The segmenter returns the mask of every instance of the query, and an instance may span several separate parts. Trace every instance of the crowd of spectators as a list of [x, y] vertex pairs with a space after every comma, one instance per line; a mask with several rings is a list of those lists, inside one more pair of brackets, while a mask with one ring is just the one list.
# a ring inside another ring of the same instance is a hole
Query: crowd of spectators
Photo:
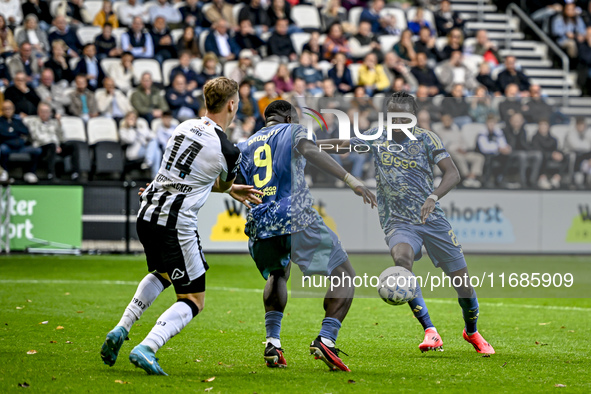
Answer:
[[[466, 30], [466, 22], [448, 0], [387, 3], [383, 0], [247, 0], [175, 1], [104, 0], [97, 9], [91, 0], [4, 0], [0, 13], [0, 166], [0, 182], [6, 181], [15, 167], [21, 166], [25, 182], [38, 182], [37, 167], [43, 167], [43, 178], [52, 181], [68, 178], [75, 181], [86, 180], [92, 169], [82, 162], [94, 148], [80, 141], [67, 141], [60, 119], [75, 116], [87, 123], [91, 118], [109, 117], [118, 123], [118, 139], [127, 163], [135, 163], [151, 177], [157, 171], [165, 145], [176, 123], [203, 115], [202, 86], [209, 80], [223, 74], [239, 82], [240, 106], [229, 137], [236, 142], [246, 139], [264, 125], [263, 112], [269, 103], [280, 98], [291, 100], [297, 107], [340, 108], [352, 117], [357, 113], [359, 130], [375, 126], [382, 99], [394, 91], [405, 90], [416, 95], [419, 105], [419, 126], [435, 131], [442, 139], [459, 167], [465, 187], [514, 187], [550, 189], [584, 183], [579, 177], [591, 176], [591, 133], [584, 119], [568, 119], [548, 102], [538, 85], [532, 84], [513, 56], [502, 57], [496, 43], [488, 38], [487, 32]], [[572, 58], [579, 57], [581, 70], [591, 63], [591, 29], [585, 27], [591, 18], [586, 5], [583, 13], [571, 1], [561, 6], [546, 6], [538, 19]], [[337, 158], [359, 178], [373, 178], [370, 156], [351, 153]], [[293, 14], [294, 7], [312, 6], [321, 24], [315, 28], [299, 26]], [[137, 61], [144, 59], [157, 62], [158, 76], [149, 71], [137, 73]], [[317, 131], [331, 136], [338, 126], [327, 115], [328, 129]], [[262, 62], [276, 64], [271, 73], [256, 68]], [[11, 161], [18, 154], [29, 155], [30, 161]], [[569, 128], [566, 134], [553, 135], [558, 126]], [[90, 40], [87, 36], [91, 25], [95, 30]], [[478, 133], [467, 131], [479, 124]], [[61, 163], [68, 157], [68, 171]], [[360, 20], [349, 17], [354, 11]], [[534, 133], [525, 131], [534, 124]]]

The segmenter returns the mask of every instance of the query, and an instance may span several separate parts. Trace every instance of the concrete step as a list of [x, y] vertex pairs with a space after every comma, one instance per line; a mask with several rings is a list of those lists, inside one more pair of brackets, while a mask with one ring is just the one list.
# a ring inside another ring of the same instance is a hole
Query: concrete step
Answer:
[[591, 110], [591, 97], [573, 97], [569, 99], [569, 105], [572, 106], [586, 106], [590, 108]]
[[480, 30], [486, 30], [489, 32], [506, 32], [507, 30], [512, 31], [516, 30], [513, 25], [505, 22], [495, 23], [497, 22], [468, 22], [464, 25], [466, 29], [475, 31]]
[[569, 107], [561, 107], [560, 110], [564, 115], [571, 116], [591, 116], [591, 107], [585, 106], [576, 107], [572, 106], [567, 106]]
[[[544, 87], [559, 87], [559, 88], [564, 86], [565, 80], [564, 78], [530, 78], [530, 83]], [[574, 85], [573, 81], [567, 78], [566, 77], [566, 82], [569, 87], [573, 86]]]
[[[454, 4], [452, 5], [452, 9], [457, 12], [464, 13], [478, 13], [478, 12], [480, 8], [477, 4], [472, 4], [466, 3], [464, 4]], [[493, 13], [497, 11], [497, 7], [496, 6], [491, 4], [487, 4], [482, 7], [483, 12], [493, 12]]]
[[[506, 36], [507, 36], [506, 32], [490, 31], [489, 30], [488, 35], [488, 36], [490, 40], [495, 40], [499, 41], [501, 40], [505, 40]], [[510, 39], [513, 41], [520, 40], [524, 38], [524, 34], [521, 32], [516, 32], [514, 31], [509, 34]]]
[[[546, 89], [542, 89], [542, 93], [550, 97], [562, 97], [564, 93], [564, 90], [559, 88], [544, 88]], [[571, 88], [566, 91], [567, 95], [571, 97], [581, 96], [581, 90], [577, 88]]]
[[523, 70], [526, 75], [530, 77], [541, 78], [560, 78], [564, 77], [564, 73], [562, 70], [558, 69], [533, 69], [529, 68]]
[[551, 68], [553, 64], [550, 60], [519, 60], [518, 62], [520, 66], [524, 69], [533, 68]]
[[498, 52], [504, 57], [509, 56], [513, 56], [519, 59], [543, 58], [545, 58], [547, 54], [541, 51], [536, 48], [536, 50], [523, 50], [507, 49], [503, 49]]

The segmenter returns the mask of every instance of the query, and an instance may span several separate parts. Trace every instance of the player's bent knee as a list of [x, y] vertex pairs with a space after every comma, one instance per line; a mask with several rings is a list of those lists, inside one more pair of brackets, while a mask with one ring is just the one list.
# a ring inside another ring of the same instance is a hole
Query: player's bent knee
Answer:
[[413, 259], [410, 257], [402, 255], [395, 255], [394, 257], [394, 261], [396, 266], [400, 266], [410, 271], [412, 271], [413, 263]]
[[187, 305], [191, 308], [193, 318], [194, 318], [203, 310], [204, 302], [203, 297], [201, 297], [201, 301], [199, 304], [198, 299], [198, 297], [190, 298], [186, 297], [188, 298], [179, 298], [178, 297], [177, 302], [181, 302], [186, 304]]

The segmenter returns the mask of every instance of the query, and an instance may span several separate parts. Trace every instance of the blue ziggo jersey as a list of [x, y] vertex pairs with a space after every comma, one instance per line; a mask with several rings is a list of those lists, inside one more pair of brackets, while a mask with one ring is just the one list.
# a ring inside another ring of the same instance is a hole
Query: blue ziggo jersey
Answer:
[[305, 159], [295, 148], [301, 139], [307, 139], [307, 129], [300, 125], [294, 124], [278, 124], [270, 127], [264, 127], [246, 141], [239, 143], [238, 147], [242, 153], [242, 160], [240, 166], [240, 170], [247, 184], [253, 185], [264, 193], [262, 197], [263, 203], [253, 207], [247, 216], [247, 221], [245, 232], [252, 240], [262, 239], [294, 233], [303, 230], [319, 216], [312, 207], [313, 199], [304, 178]]

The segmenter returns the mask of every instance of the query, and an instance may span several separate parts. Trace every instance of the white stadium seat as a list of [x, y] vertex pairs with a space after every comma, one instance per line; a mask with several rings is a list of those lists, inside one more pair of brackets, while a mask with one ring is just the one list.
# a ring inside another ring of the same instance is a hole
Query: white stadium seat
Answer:
[[298, 5], [293, 7], [291, 11], [291, 16], [297, 26], [303, 29], [321, 29], [321, 22], [319, 14], [317, 8], [313, 6], [307, 5]]
[[384, 54], [393, 50], [394, 45], [398, 43], [400, 39], [400, 37], [395, 35], [383, 35], [378, 37], [378, 39], [380, 43], [382, 48], [381, 49]]
[[360, 63], [354, 63], [348, 66], [351, 74], [352, 81], [354, 86], [358, 84], [359, 76], [359, 69], [361, 65]]
[[151, 74], [153, 82], [162, 83], [163, 81], [160, 65], [157, 60], [151, 59], [137, 59], [133, 61], [133, 71], [135, 84], [139, 84], [140, 78], [141, 80], [141, 75], [148, 71]]
[[561, 125], [557, 125], [551, 126], [550, 130], [550, 134], [556, 138], [558, 143], [558, 148], [559, 150], [563, 149], [566, 138], [566, 137], [569, 132], [573, 127], [573, 125], [571, 124], [559, 124]]
[[195, 58], [191, 60], [190, 67], [197, 73], [201, 73], [202, 67], [202, 59], [200, 58]]
[[97, 26], [80, 26], [76, 32], [77, 35], [81, 43], [84, 45], [95, 42], [96, 36], [100, 35], [102, 31], [101, 27]]
[[[154, 132], [156, 132], [158, 128], [161, 124], [162, 122], [161, 118], [156, 118], [154, 119], [153, 119], [150, 126], [151, 126], [151, 130]], [[173, 126], [177, 126], [179, 123], [179, 121], [173, 118], [171, 122], [171, 123]]]
[[84, 5], [91, 20], [92, 21], [93, 21], [95, 17], [102, 9], [102, 1], [93, 0], [91, 1], [86, 1], [85, 0]]
[[477, 141], [478, 136], [485, 130], [485, 125], [478, 123], [469, 123], [462, 126], [461, 131], [462, 134], [466, 143], [466, 149], [469, 151], [475, 149]]
[[127, 29], [123, 28], [115, 28], [117, 29], [113, 29], [112, 34], [115, 39], [116, 39], [117, 45], [119, 48], [121, 45], [121, 37], [123, 33], [125, 33]]
[[309, 41], [310, 37], [310, 33], [302, 32], [300, 33], [295, 33], [291, 34], [291, 40], [294, 47], [298, 55], [301, 54], [304, 45]]
[[89, 145], [94, 145], [99, 142], [119, 142], [118, 130], [116, 123], [113, 119], [105, 117], [98, 117], [89, 119], [87, 126], [88, 134], [88, 141]]
[[172, 81], [170, 79], [170, 75], [172, 70], [180, 64], [180, 61], [177, 59], [168, 59], [163, 62], [162, 66], [163, 82], [164, 86], [169, 86]]
[[530, 141], [532, 140], [533, 136], [537, 133], [538, 129], [538, 124], [534, 123], [528, 123], [524, 125], [524, 129], [526, 133], [527, 140]]
[[396, 8], [385, 8], [380, 12], [380, 16], [391, 15], [395, 17], [396, 21], [396, 27], [402, 30], [406, 29], [407, 25], [406, 16], [403, 10]]
[[184, 31], [183, 29], [175, 29], [171, 31], [171, 36], [174, 44], [176, 44], [182, 35], [183, 35]]
[[261, 80], [261, 81], [266, 82], [272, 79], [275, 75], [279, 66], [279, 62], [269, 61], [264, 60], [255, 64], [255, 76]]
[[361, 12], [362, 14], [364, 8], [362, 7], [354, 7], [349, 10], [349, 23], [354, 26], [358, 26], [360, 20]]
[[80, 141], [85, 142], [87, 141], [86, 130], [83, 120], [81, 118], [73, 116], [62, 116], [60, 121], [62, 128], [64, 139], [64, 141]]
[[101, 67], [106, 75], [110, 77], [111, 77], [110, 72], [111, 68], [115, 65], [121, 63], [121, 60], [117, 58], [105, 58], [100, 61], [100, 63]]
[[223, 75], [228, 78], [229, 78], [231, 74], [238, 65], [239, 62], [236, 60], [234, 61], [228, 61], [224, 64], [223, 69]]

